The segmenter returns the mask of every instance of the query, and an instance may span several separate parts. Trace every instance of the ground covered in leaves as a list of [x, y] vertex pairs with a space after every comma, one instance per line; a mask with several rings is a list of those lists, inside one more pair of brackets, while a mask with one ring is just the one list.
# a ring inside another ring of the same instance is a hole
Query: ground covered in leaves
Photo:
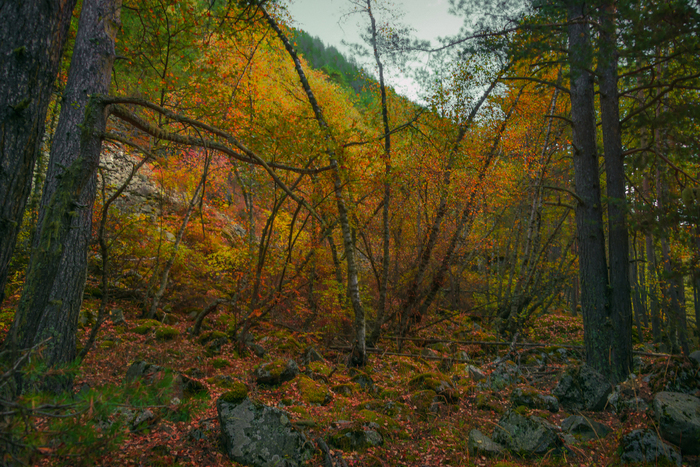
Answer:
[[[334, 454], [350, 466], [533, 465], [608, 465], [617, 463], [619, 439], [633, 429], [653, 425], [653, 418], [647, 411], [614, 413], [610, 410], [585, 414], [613, 429], [606, 438], [571, 444], [564, 453], [548, 453], [531, 459], [504, 454], [490, 457], [470, 453], [467, 436], [474, 427], [489, 435], [508, 408], [523, 414], [540, 416], [557, 426], [571, 413], [512, 407], [510, 395], [517, 388], [533, 388], [548, 395], [564, 369], [580, 363], [581, 320], [562, 313], [545, 316], [538, 327], [526, 330], [522, 342], [548, 342], [548, 347], [506, 347], [484, 344], [498, 340], [481, 321], [447, 322], [424, 336], [405, 341], [384, 338], [371, 354], [369, 366], [360, 371], [346, 367], [342, 340], [266, 325], [253, 330], [259, 354], [240, 355], [226, 333], [231, 330], [231, 320], [224, 312], [208, 316], [202, 335], [191, 337], [192, 317], [168, 315], [164, 323], [138, 319], [136, 310], [126, 311], [124, 324], [105, 324], [94, 349], [78, 370], [74, 395], [57, 402], [40, 395], [24, 396], [24, 402], [35, 404], [69, 403], [76, 400], [87, 401], [87, 408], [73, 418], [37, 420], [24, 440], [36, 447], [33, 462], [37, 465], [164, 465], [237, 466], [221, 450], [216, 401], [223, 393], [244, 384], [250, 398], [286, 410], [295, 426], [304, 432], [309, 440], [324, 439]], [[278, 385], [259, 384], [253, 371], [264, 363], [291, 360], [297, 362], [301, 373]], [[357, 447], [343, 444], [340, 434], [350, 426], [374, 427], [383, 437], [382, 445]], [[659, 380], [645, 378], [645, 373], [664, 365], [668, 358], [646, 356], [639, 359], [638, 385], [634, 389], [643, 400], [651, 401], [651, 386]], [[139, 360], [174, 371], [157, 382], [141, 380], [125, 381], [128, 367]], [[172, 380], [179, 373], [197, 387], [197, 391], [181, 393]], [[497, 363], [518, 369], [512, 374], [493, 374]], [[320, 449], [308, 465], [325, 465]], [[86, 325], [80, 335], [84, 342], [90, 327]]]

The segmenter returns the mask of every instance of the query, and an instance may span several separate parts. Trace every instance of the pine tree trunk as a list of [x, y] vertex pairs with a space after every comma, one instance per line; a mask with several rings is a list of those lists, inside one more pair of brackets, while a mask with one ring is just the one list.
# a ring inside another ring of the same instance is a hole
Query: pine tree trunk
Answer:
[[576, 217], [579, 258], [579, 271], [581, 283], [581, 298], [584, 327], [584, 340], [586, 351], [586, 360], [589, 365], [604, 375], [610, 375], [609, 353], [612, 333], [608, 300], [608, 275], [602, 215], [596, 133], [594, 98], [594, 82], [591, 70], [593, 52], [584, 3], [573, 3], [568, 10], [569, 59], [571, 74], [570, 84], [571, 116], [573, 127], [573, 144], [576, 193], [579, 199], [576, 209]]
[[86, 0], [83, 4], [75, 46], [59, 122], [51, 153], [49, 171], [42, 201], [37, 246], [32, 255], [24, 290], [11, 332], [15, 343], [21, 348], [28, 348], [47, 339], [51, 339], [43, 355], [48, 366], [55, 366], [72, 361], [76, 355], [76, 333], [86, 274], [87, 247], [91, 231], [92, 209], [96, 192], [96, 173], [101, 152], [102, 134], [106, 126], [107, 112], [100, 100], [89, 96], [108, 94], [114, 56], [114, 46], [119, 20], [120, 0]]
[[0, 304], [3, 300], [9, 262], [13, 252], [28, 197], [30, 193], [35, 162], [40, 150], [44, 132], [46, 114], [76, 0], [62, 0], [24, 1], [2, 1], [0, 8]]
[[629, 242], [626, 224], [626, 210], [625, 177], [619, 113], [617, 36], [615, 30], [614, 5], [606, 1], [601, 7], [601, 23], [598, 68], [600, 87], [600, 102], [608, 201], [608, 246], [610, 265], [610, 314], [612, 321], [613, 331], [610, 361], [612, 382], [620, 382], [627, 378], [632, 369], [632, 341], [631, 337], [632, 323], [631, 291], [629, 280]]

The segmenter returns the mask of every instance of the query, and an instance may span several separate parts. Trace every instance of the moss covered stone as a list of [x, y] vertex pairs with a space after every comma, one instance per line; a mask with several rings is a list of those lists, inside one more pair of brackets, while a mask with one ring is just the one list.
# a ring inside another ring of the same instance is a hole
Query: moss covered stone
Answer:
[[230, 363], [227, 359], [221, 358], [213, 358], [211, 362], [212, 366], [216, 369], [219, 369], [224, 368], [230, 365]]
[[162, 326], [156, 329], [155, 335], [156, 339], [160, 341], [169, 341], [179, 337], [180, 333], [179, 329], [169, 326]]
[[138, 334], [145, 335], [162, 326], [162, 324], [158, 321], [150, 319], [145, 319], [140, 321], [139, 319], [137, 327], [132, 331]]
[[409, 388], [412, 390], [432, 390], [440, 396], [445, 398], [449, 402], [456, 402], [458, 395], [456, 389], [450, 379], [446, 376], [440, 373], [424, 373], [415, 377], [409, 381]]
[[363, 409], [357, 415], [357, 420], [366, 426], [371, 426], [381, 433], [385, 437], [394, 434], [400, 430], [400, 425], [392, 418], [377, 412], [371, 410]]
[[211, 342], [218, 339], [224, 339], [228, 342], [228, 337], [225, 333], [218, 331], [208, 331], [201, 334], [197, 340], [197, 342], [203, 345], [209, 344]]
[[230, 390], [224, 393], [220, 396], [220, 400], [229, 403], [235, 404], [239, 403], [247, 397], [249, 392], [247, 387], [244, 383], [240, 382], [235, 382], [230, 386]]
[[348, 397], [352, 396], [353, 394], [356, 390], [356, 385], [350, 384], [340, 384], [332, 387], [332, 391], [337, 394], [339, 394]]
[[332, 396], [329, 390], [323, 385], [305, 376], [301, 376], [298, 381], [297, 386], [300, 392], [303, 401], [309, 404], [313, 404], [324, 405], [328, 403], [332, 400]]
[[293, 379], [299, 374], [299, 370], [298, 366], [294, 360], [289, 360], [279, 359], [271, 362], [264, 363], [255, 368], [253, 373], [258, 383], [272, 385], [277, 385]]
[[419, 414], [425, 414], [429, 412], [437, 396], [436, 392], [432, 390], [421, 390], [411, 395], [410, 400], [411, 404]]
[[328, 376], [330, 375], [332, 370], [331, 370], [329, 366], [319, 361], [313, 361], [308, 364], [308, 366], [309, 370], [314, 371], [312, 372], [318, 373], [324, 376]]

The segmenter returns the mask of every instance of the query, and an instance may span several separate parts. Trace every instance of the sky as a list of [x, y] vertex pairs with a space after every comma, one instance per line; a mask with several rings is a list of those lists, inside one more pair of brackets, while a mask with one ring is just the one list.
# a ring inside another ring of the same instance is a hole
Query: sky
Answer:
[[[343, 16], [351, 7], [349, 0], [288, 0], [288, 10], [294, 20], [294, 26], [302, 29], [313, 36], [317, 36], [327, 45], [333, 45], [346, 56], [350, 55], [349, 48], [342, 45], [342, 41], [353, 43], [361, 43], [359, 32], [362, 28], [361, 24], [366, 24], [366, 17], [359, 15]], [[463, 20], [448, 13], [448, 0], [405, 0], [393, 2], [396, 9], [404, 11], [403, 23], [415, 29], [414, 36], [419, 39], [428, 40], [435, 44], [438, 37], [443, 37], [458, 34]], [[399, 76], [390, 70], [387, 80], [399, 92], [414, 100], [417, 99], [417, 86], [408, 78]]]

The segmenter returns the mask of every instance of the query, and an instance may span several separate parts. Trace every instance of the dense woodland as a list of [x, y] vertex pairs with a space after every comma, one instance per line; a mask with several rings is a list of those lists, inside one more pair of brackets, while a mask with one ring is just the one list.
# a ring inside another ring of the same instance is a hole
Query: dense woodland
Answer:
[[[0, 465], [550, 465], [606, 465], [636, 461], [696, 464], [700, 431], [700, 329], [700, 5], [694, 0], [468, 2], [451, 0], [452, 12], [466, 19], [460, 35], [431, 44], [414, 39], [392, 3], [381, 0], [347, 0], [349, 15], [366, 25], [355, 57], [346, 57], [293, 25], [284, 2], [203, 0], [54, 0], [0, 3], [0, 413]], [[265, 446], [286, 446], [278, 456], [246, 452], [239, 439], [254, 435], [232, 422], [238, 409], [280, 420], [289, 438], [262, 439]], [[420, 98], [415, 102], [396, 93], [388, 81], [421, 60], [429, 64], [415, 72]], [[695, 410], [683, 431], [660, 415], [668, 393]], [[533, 448], [506, 428], [517, 419], [540, 437]], [[570, 415], [583, 415], [588, 427], [602, 422], [592, 441], [573, 429]], [[641, 459], [628, 455], [631, 436], [644, 437]]]

